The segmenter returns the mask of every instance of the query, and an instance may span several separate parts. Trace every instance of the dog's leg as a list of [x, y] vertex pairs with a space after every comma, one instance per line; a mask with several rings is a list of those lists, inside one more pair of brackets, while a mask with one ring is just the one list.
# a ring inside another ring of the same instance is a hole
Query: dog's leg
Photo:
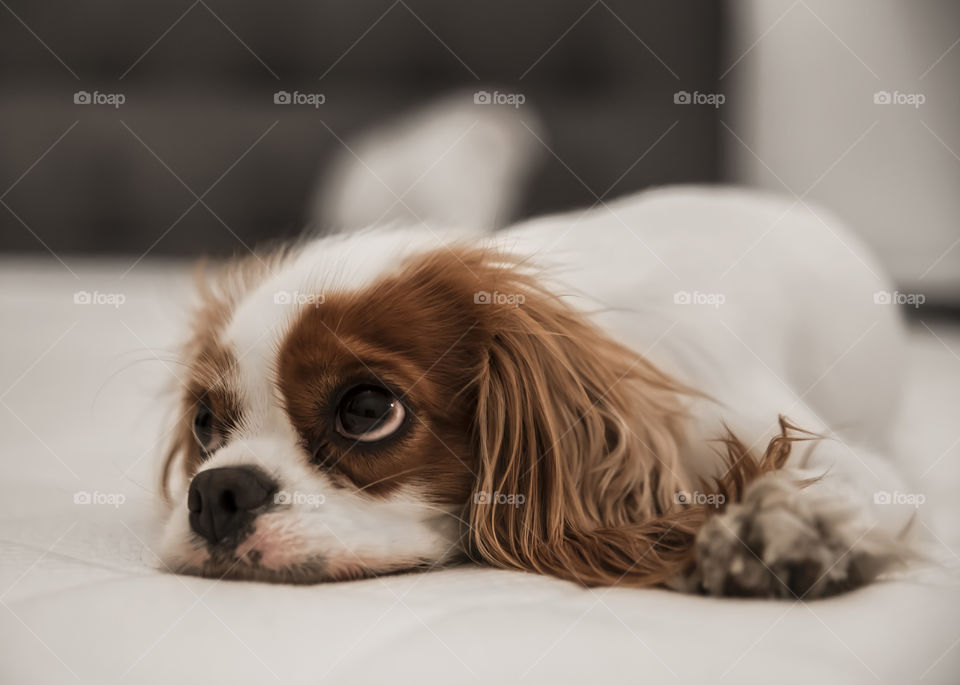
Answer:
[[722, 512], [710, 518], [696, 538], [696, 570], [685, 586], [714, 595], [762, 596], [807, 599], [826, 596], [861, 586], [910, 558], [910, 525], [922, 496], [907, 492], [891, 464], [871, 450], [856, 449], [832, 438], [793, 443], [791, 455], [783, 469], [764, 475], [747, 486], [740, 501], [729, 503]]

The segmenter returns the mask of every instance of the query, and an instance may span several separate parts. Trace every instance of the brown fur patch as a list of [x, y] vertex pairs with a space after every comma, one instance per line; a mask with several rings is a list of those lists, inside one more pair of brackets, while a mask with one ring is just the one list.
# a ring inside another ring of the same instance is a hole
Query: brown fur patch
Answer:
[[[326, 295], [323, 305], [306, 308], [284, 342], [278, 356], [278, 376], [287, 412], [319, 467], [346, 477], [352, 484], [374, 494], [386, 495], [403, 484], [418, 486], [433, 503], [462, 504], [476, 478], [476, 466], [469, 434], [477, 395], [468, 386], [479, 365], [478, 353], [487, 335], [473, 311], [472, 294], [476, 287], [466, 270], [452, 269], [447, 259], [426, 259], [357, 293]], [[351, 386], [362, 384], [383, 385], [401, 399], [407, 411], [406, 423], [396, 435], [377, 443], [363, 443], [340, 436], [335, 429], [336, 398]]]

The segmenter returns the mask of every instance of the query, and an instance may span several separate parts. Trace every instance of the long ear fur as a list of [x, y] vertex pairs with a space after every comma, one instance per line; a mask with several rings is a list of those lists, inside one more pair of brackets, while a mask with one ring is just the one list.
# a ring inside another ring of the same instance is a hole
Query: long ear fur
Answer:
[[[642, 357], [605, 336], [581, 315], [539, 287], [534, 280], [507, 266], [497, 274], [498, 291], [524, 294], [522, 305], [497, 309], [491, 344], [476, 382], [478, 405], [474, 430], [480, 476], [467, 510], [469, 554], [495, 566], [534, 571], [592, 585], [626, 584], [637, 586], [665, 583], [690, 565], [695, 535], [707, 517], [706, 507], [689, 507], [676, 503], [676, 492], [691, 489], [696, 481], [683, 469], [684, 395], [692, 393], [663, 374]], [[782, 443], [757, 462], [731, 434], [726, 442], [731, 470], [714, 490], [736, 496], [748, 480], [783, 463]]]

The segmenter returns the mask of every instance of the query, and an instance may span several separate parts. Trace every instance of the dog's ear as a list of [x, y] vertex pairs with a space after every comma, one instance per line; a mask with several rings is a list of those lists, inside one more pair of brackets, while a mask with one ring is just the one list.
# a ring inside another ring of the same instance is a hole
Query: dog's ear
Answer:
[[489, 304], [491, 338], [476, 385], [478, 399], [474, 436], [480, 476], [468, 505], [468, 551], [475, 557], [497, 566], [535, 571], [593, 585], [621, 583], [644, 585], [665, 582], [689, 561], [695, 535], [703, 520], [703, 511], [678, 505], [677, 492], [690, 489], [690, 478], [683, 471], [679, 455], [684, 421], [681, 398], [685, 390], [640, 356], [602, 334], [580, 314], [535, 285], [534, 280], [500, 274], [498, 294], [508, 305]]

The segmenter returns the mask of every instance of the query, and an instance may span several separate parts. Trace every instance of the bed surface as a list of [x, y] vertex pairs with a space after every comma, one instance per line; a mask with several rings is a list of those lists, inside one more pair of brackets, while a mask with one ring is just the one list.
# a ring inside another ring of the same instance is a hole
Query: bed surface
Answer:
[[[921, 511], [942, 567], [923, 570], [837, 598], [806, 603], [706, 599], [656, 590], [585, 590], [568, 583], [524, 574], [471, 567], [309, 587], [278, 586], [182, 577], [163, 572], [150, 549], [156, 530], [154, 489], [158, 444], [171, 405], [160, 392], [179, 370], [167, 361], [183, 321], [189, 278], [183, 264], [143, 261], [123, 277], [130, 263], [69, 261], [69, 268], [53, 261], [0, 262], [0, 644], [0, 683], [385, 682], [417, 677], [419, 682], [535, 682], [928, 683], [960, 683], [960, 420], [960, 327], [928, 322], [912, 327], [908, 379], [898, 440], [904, 467], [925, 499]], [[74, 303], [77, 291], [103, 303]]]

